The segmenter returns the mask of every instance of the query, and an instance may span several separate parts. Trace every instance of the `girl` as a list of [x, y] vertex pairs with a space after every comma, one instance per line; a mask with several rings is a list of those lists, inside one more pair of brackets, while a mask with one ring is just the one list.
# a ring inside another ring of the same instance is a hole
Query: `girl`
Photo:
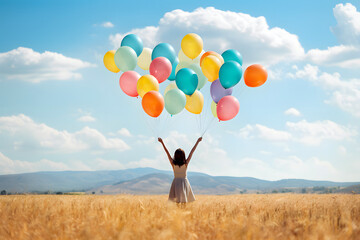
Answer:
[[172, 166], [174, 173], [174, 179], [171, 186], [169, 194], [169, 200], [179, 203], [183, 203], [195, 201], [195, 198], [193, 193], [189, 182], [186, 175], [187, 167], [196, 148], [198, 144], [202, 139], [202, 137], [200, 137], [192, 149], [187, 159], [185, 157], [185, 152], [180, 148], [175, 151], [174, 158], [171, 157], [162, 139], [158, 137], [158, 140], [162, 145]]

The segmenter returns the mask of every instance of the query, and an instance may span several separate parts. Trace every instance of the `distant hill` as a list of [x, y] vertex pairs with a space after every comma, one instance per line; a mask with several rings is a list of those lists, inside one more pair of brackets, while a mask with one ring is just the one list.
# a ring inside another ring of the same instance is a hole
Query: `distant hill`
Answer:
[[340, 189], [335, 192], [342, 193], [353, 193], [360, 194], [360, 184], [356, 185], [353, 185], [343, 188]]
[[[327, 187], [339, 187], [348, 186], [354, 183], [345, 183], [326, 181], [317, 181], [298, 179], [288, 179], [276, 181], [269, 181], [246, 177], [211, 176], [204, 174], [195, 174], [189, 173], [188, 178], [191, 184], [193, 191], [198, 194], [234, 194], [244, 190], [244, 189], [248, 190], [269, 191], [273, 189], [290, 188], [308, 188], [316, 186]], [[94, 192], [98, 194], [115, 194], [119, 193], [140, 194], [167, 194], [168, 192], [173, 178], [172, 175], [161, 173], [153, 173], [133, 179], [116, 183], [111, 185], [107, 185], [89, 190], [88, 192]]]
[[[134, 168], [134, 169], [100, 171], [72, 171], [50, 172], [42, 172], [4, 175], [0, 175], [0, 191], [5, 190], [8, 192], [29, 192], [60, 191], [64, 192], [73, 191], [84, 191], [111, 194], [121, 193], [142, 194], [164, 194], [168, 193], [173, 177], [173, 173], [169, 171], [160, 170], [152, 168]], [[200, 194], [225, 194], [238, 193], [243, 190], [262, 191], [285, 188], [310, 188], [315, 186], [320, 187], [339, 187], [343, 188], [348, 186], [360, 184], [360, 182], [343, 182], [317, 181], [298, 179], [287, 179], [276, 181], [270, 181], [247, 177], [211, 176], [203, 173], [189, 172], [188, 178], [195, 193]]]
[[45, 191], [77, 191], [88, 190], [88, 189], [131, 179], [136, 178], [151, 173], [156, 173], [167, 172], [151, 168], [135, 168], [133, 169], [101, 171], [70, 171], [48, 172], [41, 172], [18, 174], [0, 175], [0, 190], [6, 189], [9, 192], [22, 192]]

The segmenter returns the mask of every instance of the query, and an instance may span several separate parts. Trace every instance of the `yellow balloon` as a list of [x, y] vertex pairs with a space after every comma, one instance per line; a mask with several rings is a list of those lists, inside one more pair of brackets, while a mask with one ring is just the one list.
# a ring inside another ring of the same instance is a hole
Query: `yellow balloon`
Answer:
[[191, 95], [192, 96], [186, 95], [186, 103], [185, 108], [190, 112], [196, 114], [200, 114], [202, 111], [204, 103], [204, 98], [201, 92], [197, 90]]
[[219, 78], [219, 71], [221, 66], [221, 62], [220, 61], [217, 57], [213, 55], [209, 55], [204, 58], [202, 62], [201, 67], [203, 73], [210, 82], [212, 82], [217, 79]]
[[158, 81], [154, 76], [150, 75], [142, 75], [144, 76], [140, 77], [137, 83], [137, 90], [138, 94], [142, 97], [148, 92], [153, 90], [155, 91], [159, 91], [159, 85]]
[[214, 117], [217, 118], [218, 118], [217, 115], [217, 104], [213, 101], [212, 100], [211, 107], [211, 111]]
[[152, 50], [149, 48], [143, 48], [143, 50], [139, 57], [138, 56], [138, 61], [137, 63], [140, 68], [144, 70], [149, 70], [149, 68], [151, 61]]
[[115, 50], [110, 50], [112, 51], [108, 51], [104, 56], [103, 61], [106, 68], [110, 71], [116, 73], [117, 73], [121, 70], [116, 66], [114, 59]]
[[190, 33], [186, 35], [185, 35], [181, 42], [181, 48], [185, 55], [191, 59], [195, 59], [201, 53], [203, 49], [203, 41], [200, 36], [194, 33]]
[[163, 96], [165, 96], [165, 94], [169, 91], [173, 89], [176, 89], [177, 87], [176, 83], [177, 82], [173, 81], [170, 83], [169, 84], [165, 89]]

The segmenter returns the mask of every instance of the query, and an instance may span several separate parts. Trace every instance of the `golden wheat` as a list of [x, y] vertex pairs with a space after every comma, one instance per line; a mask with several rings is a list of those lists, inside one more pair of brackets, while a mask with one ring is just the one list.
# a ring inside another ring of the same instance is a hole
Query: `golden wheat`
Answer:
[[0, 239], [170, 239], [360, 239], [360, 195], [307, 195], [277, 194], [275, 195], [246, 195], [212, 196], [198, 195], [195, 202], [185, 205], [179, 205], [167, 201], [167, 196], [134, 196], [130, 195], [98, 196], [93, 195], [81, 196], [48, 196], [44, 195], [0, 196]]

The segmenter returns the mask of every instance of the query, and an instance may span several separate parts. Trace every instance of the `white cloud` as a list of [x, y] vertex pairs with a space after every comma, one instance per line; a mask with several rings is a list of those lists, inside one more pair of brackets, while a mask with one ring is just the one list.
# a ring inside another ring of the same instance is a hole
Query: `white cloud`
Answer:
[[95, 161], [93, 166], [94, 170], [110, 170], [125, 169], [124, 164], [116, 160], [110, 160], [101, 158], [97, 158]]
[[77, 121], [84, 122], [95, 122], [96, 120], [97, 119], [93, 117], [91, 113], [87, 111], [82, 109], [78, 109], [78, 112], [80, 116], [77, 120]]
[[266, 157], [266, 161], [261, 159], [250, 157], [244, 157], [233, 162], [232, 168], [231, 172], [237, 171], [237, 176], [246, 176], [255, 177], [261, 179], [271, 180], [290, 179], [303, 179], [320, 180], [339, 179], [340, 174], [330, 162], [324, 161], [314, 157], [306, 159], [301, 159], [300, 157], [292, 155], [287, 156], [279, 157]]
[[290, 75], [294, 78], [306, 79], [321, 87], [327, 91], [331, 95], [331, 99], [326, 101], [327, 103], [331, 103], [337, 106], [343, 110], [350, 113], [356, 117], [360, 117], [360, 79], [343, 80], [340, 74], [336, 73], [330, 74], [325, 72], [321, 72], [318, 67], [308, 64], [302, 69], [295, 72], [297, 73]]
[[236, 132], [234, 134], [242, 138], [247, 139], [261, 139], [271, 141], [293, 141], [300, 142], [307, 145], [318, 145], [322, 142], [326, 140], [333, 140], [338, 141], [343, 140], [347, 140], [356, 135], [357, 135], [356, 131], [354, 130], [338, 124], [329, 120], [321, 121], [309, 122], [305, 120], [302, 120], [298, 122], [286, 122], [286, 130], [278, 130], [274, 129], [258, 124], [252, 125], [248, 125]]
[[360, 68], [360, 47], [351, 45], [340, 45], [338, 46], [330, 47], [326, 50], [314, 49], [310, 50], [307, 54], [307, 56], [311, 62], [319, 65], [332, 66], [336, 66], [349, 69], [355, 69]]
[[13, 160], [6, 156], [2, 153], [0, 151], [0, 174], [4, 174], [23, 173], [27, 172], [46, 171], [54, 171], [69, 170], [69, 167], [65, 164], [61, 162], [57, 162], [51, 161], [47, 159], [43, 159], [39, 161], [34, 162], [15, 160]]
[[[334, 166], [330, 162], [321, 160], [316, 157], [312, 157], [308, 159], [304, 160], [296, 156], [285, 156], [287, 157], [277, 158], [274, 161], [276, 168], [280, 171], [279, 174], [283, 176], [279, 178], [304, 178], [305, 175], [307, 179], [318, 180], [327, 180], [330, 178], [334, 179], [338, 177], [338, 172]], [[281, 169], [286, 169], [286, 172], [281, 171]]]
[[291, 134], [285, 131], [277, 130], [259, 124], [251, 125], [249, 124], [242, 128], [235, 135], [239, 136], [245, 139], [251, 139], [258, 138], [266, 140], [275, 141], [283, 141], [290, 140], [291, 138]]
[[349, 3], [344, 4], [337, 4], [333, 10], [335, 17], [337, 21], [337, 25], [331, 28], [333, 32], [337, 38], [340, 43], [347, 44], [353, 44], [360, 45], [360, 12], [358, 12], [355, 6]]
[[344, 4], [337, 4], [333, 10], [335, 17], [337, 21], [337, 25], [331, 29], [335, 36], [338, 40], [340, 44], [339, 46], [335, 46], [329, 47], [325, 50], [315, 49], [310, 50], [307, 54], [307, 58], [312, 62], [316, 64], [327, 66], [335, 66], [350, 69], [356, 69], [360, 68], [360, 12], [357, 11], [356, 7], [349, 3]]
[[[195, 171], [202, 172], [217, 176], [249, 176], [263, 179], [276, 180], [287, 178], [299, 178], [324, 180], [338, 180], [347, 175], [337, 169], [329, 162], [316, 157], [312, 157], [304, 159], [290, 154], [286, 156], [279, 156], [279, 154], [262, 151], [261, 153], [266, 160], [248, 156], [242, 157], [233, 157], [229, 156], [227, 151], [221, 147], [221, 140], [208, 134], [199, 145], [189, 165], [189, 171]], [[252, 126], [257, 136], [248, 135], [249, 138], [262, 137], [268, 140], [275, 141], [303, 141], [301, 134], [298, 136], [292, 134], [304, 131], [298, 130], [299, 126], [295, 125], [293, 130], [281, 131], [277, 130], [271, 131], [270, 128]], [[153, 145], [157, 152], [153, 157], [145, 157], [138, 161], [132, 161], [125, 167], [152, 167], [160, 169], [171, 170], [170, 164], [169, 164], [165, 153], [159, 143], [152, 142], [148, 144]], [[188, 154], [193, 145], [196, 137], [173, 131], [169, 135], [164, 141], [171, 155], [180, 146], [184, 149], [186, 154]], [[334, 130], [323, 133], [315, 129], [316, 133], [319, 134], [322, 141], [326, 138], [344, 140], [349, 136], [347, 133], [337, 129], [337, 125]], [[314, 130], [312, 124], [307, 131]], [[332, 124], [326, 125], [324, 127], [332, 128]], [[265, 135], [270, 132], [269, 136]], [[310, 143], [314, 144], [314, 140]]]
[[158, 31], [158, 27], [150, 26], [144, 28], [132, 29], [130, 32], [123, 34], [118, 33], [114, 35], [109, 35], [109, 39], [115, 49], [119, 48], [121, 44], [123, 37], [130, 33], [136, 34], [137, 35], [141, 38], [143, 42], [145, 47], [155, 47], [156, 44], [159, 43], [158, 37], [157, 35]]
[[[219, 10], [212, 7], [207, 8], [199, 8], [191, 12], [184, 11], [179, 9], [166, 13], [160, 20], [158, 26], [150, 26], [138, 29], [134, 29], [129, 32], [139, 35], [143, 40], [145, 46], [149, 47], [153, 47], [160, 42], [167, 42], [173, 45], [176, 50], [180, 48], [181, 38], [189, 32], [194, 32], [200, 35], [204, 41], [204, 49], [216, 51], [220, 53], [229, 48], [238, 49], [242, 54], [247, 65], [255, 62], [267, 65], [272, 65], [282, 61], [288, 61], [300, 59], [304, 56], [304, 50], [299, 41], [298, 36], [278, 27], [270, 28], [264, 16], [257, 17], [253, 17], [247, 14], [228, 11]], [[119, 47], [121, 40], [127, 33], [119, 33], [108, 37], [115, 48]]]
[[95, 118], [90, 115], [86, 115], [79, 117], [77, 120], [81, 122], [95, 122], [96, 120]]
[[300, 116], [301, 116], [301, 115], [300, 111], [294, 108], [290, 108], [288, 109], [283, 113], [286, 115], [298, 116], [296, 117]]
[[107, 28], [113, 28], [114, 26], [114, 24], [110, 22], [105, 22], [101, 24], [102, 27]]
[[61, 131], [50, 127], [45, 124], [35, 122], [29, 117], [22, 114], [16, 116], [0, 117], [0, 131], [2, 139], [7, 139], [7, 141], [13, 141], [15, 149], [27, 148], [36, 149], [36, 148], [64, 152], [72, 152], [86, 150], [91, 150], [96, 151], [104, 149], [123, 151], [130, 149], [129, 145], [119, 138], [107, 138], [101, 133], [98, 130], [87, 127], [73, 133], [71, 133], [65, 130]]
[[[214, 175], [223, 175], [236, 174], [236, 171], [229, 173], [229, 169], [232, 169], [232, 164], [231, 159], [227, 156], [227, 152], [219, 147], [219, 142], [209, 134], [207, 134], [199, 145], [193, 156], [193, 157], [189, 166], [189, 171], [205, 172]], [[133, 161], [129, 162], [128, 167], [150, 167], [167, 170], [172, 170], [162, 146], [152, 138], [148, 141], [145, 140], [138, 143], [143, 145], [145, 141], [149, 145], [153, 146], [157, 153], [152, 157], [145, 157], [137, 161]], [[183, 148], [187, 156], [198, 138], [194, 135], [185, 134], [177, 131], [171, 131], [168, 137], [163, 139], [166, 146], [172, 156], [177, 148]]]
[[294, 139], [308, 145], [316, 145], [320, 144], [323, 140], [335, 140], [340, 141], [349, 139], [357, 134], [355, 131], [344, 126], [338, 124], [329, 120], [310, 122], [303, 120], [297, 122], [287, 122], [286, 126], [289, 131]]
[[346, 153], [347, 155], [347, 151], [346, 147], [345, 147], [341, 145], [341, 147], [340, 145], [338, 149], [340, 153], [345, 155]]
[[119, 135], [126, 137], [131, 137], [132, 136], [129, 130], [125, 128], [121, 128], [118, 132]]
[[46, 51], [42, 53], [37, 52], [30, 48], [20, 47], [8, 52], [0, 53], [0, 79], [14, 80], [18, 80], [36, 83], [49, 80], [60, 80], [79, 79], [83, 76], [77, 71], [84, 68], [93, 67], [94, 65], [78, 59], [67, 57], [59, 53]]

